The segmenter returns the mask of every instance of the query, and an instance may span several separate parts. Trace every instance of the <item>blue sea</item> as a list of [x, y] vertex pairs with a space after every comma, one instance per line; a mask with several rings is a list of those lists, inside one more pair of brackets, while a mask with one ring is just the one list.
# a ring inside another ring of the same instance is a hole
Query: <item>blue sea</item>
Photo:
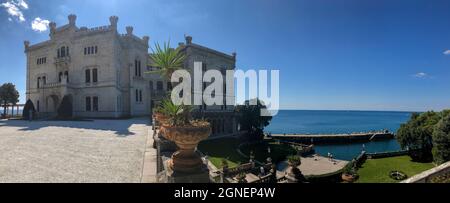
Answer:
[[[2, 110], [4, 110], [3, 107], [0, 107], [0, 114], [3, 114], [4, 111]], [[21, 116], [23, 108], [21, 106], [19, 109], [19, 113]], [[14, 115], [17, 115], [17, 108], [14, 108]], [[8, 112], [7, 110], [8, 114], [10, 114], [12, 113], [11, 107]]]
[[[408, 121], [412, 113], [408, 112], [369, 111], [335, 111], [291, 110], [281, 110], [273, 119], [270, 125], [264, 130], [273, 134], [293, 133], [302, 134], [336, 134], [343, 133], [366, 132], [376, 130], [388, 130], [395, 133], [402, 124]], [[376, 141], [365, 143], [343, 144], [321, 145], [315, 147], [317, 154], [325, 155], [331, 152], [335, 158], [345, 160], [351, 160], [360, 154], [363, 148], [363, 144], [366, 151], [370, 153], [392, 151], [396, 151], [401, 149], [395, 138], [394, 140]]]

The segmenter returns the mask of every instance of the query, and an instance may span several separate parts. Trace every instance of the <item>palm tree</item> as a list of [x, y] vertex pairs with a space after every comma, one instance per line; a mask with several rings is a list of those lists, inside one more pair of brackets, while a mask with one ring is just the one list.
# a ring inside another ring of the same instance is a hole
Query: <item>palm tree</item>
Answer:
[[183, 69], [184, 65], [184, 62], [186, 58], [185, 54], [182, 52], [180, 47], [176, 48], [177, 49], [170, 48], [170, 42], [164, 44], [162, 48], [159, 43], [155, 43], [155, 50], [152, 49], [153, 53], [149, 56], [153, 62], [151, 66], [159, 68], [157, 69], [159, 70], [145, 72], [152, 74], [160, 74], [170, 82], [172, 75], [176, 70]]

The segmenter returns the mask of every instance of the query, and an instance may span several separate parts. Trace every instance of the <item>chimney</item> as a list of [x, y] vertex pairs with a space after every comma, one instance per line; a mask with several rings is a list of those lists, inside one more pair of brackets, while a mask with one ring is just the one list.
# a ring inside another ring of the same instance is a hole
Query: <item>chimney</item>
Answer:
[[127, 26], [126, 28], [127, 34], [128, 36], [132, 36], [133, 34], [133, 27], [131, 26]]
[[110, 24], [113, 29], [117, 29], [117, 25], [119, 18], [116, 16], [112, 16], [108, 19], [110, 20]]
[[68, 17], [70, 27], [71, 26], [75, 26], [76, 24], [76, 22], [77, 16], [73, 14], [70, 14]]

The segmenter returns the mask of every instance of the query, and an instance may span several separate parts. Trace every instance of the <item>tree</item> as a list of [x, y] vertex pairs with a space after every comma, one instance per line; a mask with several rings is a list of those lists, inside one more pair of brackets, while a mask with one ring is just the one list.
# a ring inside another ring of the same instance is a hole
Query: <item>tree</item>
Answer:
[[[28, 100], [25, 105], [23, 109], [23, 118], [27, 120], [31, 119], [30, 118], [30, 115], [32, 118], [36, 118], [35, 113], [36, 115], [36, 111], [33, 103], [31, 100]], [[31, 116], [30, 114], [31, 111]]]
[[[272, 119], [271, 115], [270, 117], [265, 117], [261, 116], [261, 109], [266, 108], [266, 107], [263, 102], [258, 99], [254, 99], [252, 100], [246, 101], [244, 105], [237, 106], [236, 111], [240, 113], [241, 115], [239, 121], [241, 126], [241, 130], [246, 130], [251, 137], [259, 139], [263, 138], [263, 131], [265, 127], [269, 125]], [[256, 105], [249, 105], [252, 103], [256, 103]]]
[[71, 100], [69, 96], [64, 96], [60, 106], [59, 107], [57, 111], [58, 113], [58, 117], [63, 119], [67, 119], [72, 117], [73, 113], [73, 108]]
[[443, 117], [436, 126], [434, 131], [433, 134], [433, 143], [435, 148], [434, 152], [434, 159], [436, 163], [441, 164], [450, 161], [450, 114], [446, 113], [448, 114], [444, 116]]
[[402, 148], [406, 148], [410, 150], [410, 155], [413, 160], [418, 161], [432, 161], [433, 157], [432, 153], [433, 145], [433, 141], [432, 137], [435, 126], [440, 119], [441, 114], [431, 111], [432, 112], [421, 113], [423, 114], [413, 113], [412, 117], [406, 124], [402, 124], [397, 133], [397, 139], [400, 144]]
[[157, 67], [159, 70], [152, 71], [146, 72], [152, 74], [157, 73], [162, 75], [166, 80], [170, 81], [173, 73], [177, 70], [184, 68], [184, 61], [186, 58], [185, 54], [182, 52], [180, 46], [176, 49], [170, 48], [170, 40], [168, 43], [164, 43], [164, 45], [162, 48], [157, 42], [155, 46], [155, 50], [152, 49], [153, 53], [149, 56], [153, 62], [151, 66]]
[[[15, 106], [19, 100], [19, 94], [15, 87], [15, 85], [11, 83], [6, 83], [1, 86], [0, 87], [0, 102], [3, 104], [4, 112], [3, 112], [6, 116], [6, 109], [8, 105], [9, 104], [13, 104], [11, 105]], [[12, 114], [14, 114], [14, 109], [13, 107]]]

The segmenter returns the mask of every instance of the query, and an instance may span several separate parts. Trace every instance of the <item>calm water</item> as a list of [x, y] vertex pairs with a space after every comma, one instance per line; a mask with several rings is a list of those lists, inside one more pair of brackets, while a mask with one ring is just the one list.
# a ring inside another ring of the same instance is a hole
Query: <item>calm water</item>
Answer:
[[[279, 114], [273, 118], [272, 123], [264, 130], [267, 132], [282, 134], [282, 133], [313, 134], [328, 134], [360, 132], [365, 132], [375, 130], [381, 130], [385, 129], [396, 132], [402, 123], [405, 123], [410, 117], [412, 113], [404, 112], [391, 112], [369, 111], [289, 111], [285, 110], [279, 112]], [[329, 152], [333, 154], [335, 158], [346, 160], [351, 160], [361, 152], [363, 147], [363, 143], [357, 143], [353, 144], [320, 145], [315, 147], [318, 154], [325, 155]], [[378, 152], [395, 151], [401, 149], [396, 140], [388, 140], [386, 141], [380, 141], [364, 143], [366, 152]]]
[[[3, 107], [0, 107], [0, 114], [3, 114]], [[22, 114], [22, 109], [24, 108], [20, 107], [19, 110], [19, 114]], [[14, 108], [14, 115], [18, 114], [17, 113], [17, 108]], [[12, 110], [11, 112], [11, 107], [8, 112], [8, 114], [11, 114]]]

